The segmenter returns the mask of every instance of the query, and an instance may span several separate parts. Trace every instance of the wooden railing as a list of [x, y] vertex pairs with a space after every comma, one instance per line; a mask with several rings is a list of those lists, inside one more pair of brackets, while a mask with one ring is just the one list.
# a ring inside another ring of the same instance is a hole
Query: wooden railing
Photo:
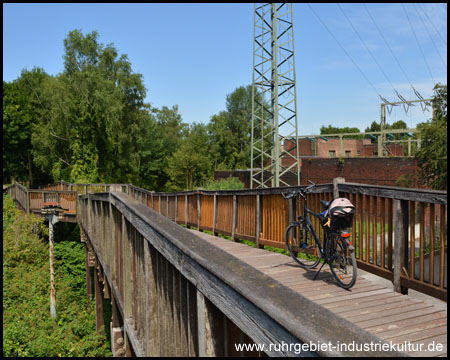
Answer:
[[47, 190], [75, 191], [83, 195], [89, 192], [95, 193], [97, 192], [101, 192], [118, 191], [127, 192], [128, 184], [90, 184], [92, 183], [86, 184], [73, 184], [63, 181], [58, 182], [60, 183], [50, 184], [42, 187], [42, 189]]
[[54, 190], [34, 189], [29, 189], [18, 183], [16, 183], [8, 188], [8, 192], [17, 202], [26, 213], [35, 212], [40, 212], [45, 202], [51, 201], [56, 203], [64, 209], [60, 216], [72, 216], [75, 220], [76, 212], [77, 191]]
[[[425, 293], [443, 300], [447, 300], [447, 192], [401, 188], [335, 182], [335, 184], [319, 184], [308, 195], [308, 207], [316, 212], [321, 212], [320, 200], [330, 200], [337, 196], [346, 196], [357, 206], [352, 229], [352, 240], [355, 247], [358, 267], [392, 281], [396, 291], [406, 293], [409, 288]], [[47, 189], [55, 189], [53, 195], [47, 190], [44, 196], [41, 190], [28, 190], [19, 184], [9, 191], [14, 191], [16, 200], [25, 209], [38, 209], [46, 196], [60, 201], [63, 207], [73, 209], [74, 204], [73, 195], [67, 198], [61, 193], [56, 197], [59, 189], [73, 189], [83, 194], [96, 191], [104, 192], [111, 191], [125, 192], [176, 223], [206, 231], [229, 236], [234, 240], [243, 239], [255, 242], [258, 247], [268, 246], [285, 249], [283, 234], [286, 227], [301, 211], [303, 205], [301, 201], [286, 202], [280, 194], [294, 188], [280, 188], [232, 191], [188, 191], [172, 193], [156, 193], [132, 185], [116, 184], [71, 184], [63, 182], [59, 184], [49, 185]], [[323, 231], [317, 219], [313, 219], [314, 228], [322, 237]], [[63, 199], [68, 202], [63, 206]]]
[[[317, 185], [307, 197], [308, 207], [315, 212], [322, 212], [320, 200], [331, 200], [337, 195], [349, 198], [356, 207], [352, 230], [352, 241], [356, 249], [358, 267], [388, 279], [394, 283], [395, 290], [404, 293], [410, 288], [447, 301], [447, 258], [446, 254], [447, 222], [447, 193], [442, 191], [437, 191], [344, 183]], [[302, 201], [285, 201], [280, 194], [294, 188], [278, 188], [254, 190], [226, 191], [189, 191], [173, 193], [156, 193], [130, 185], [129, 194], [149, 207], [179, 224], [229, 236], [234, 240], [239, 238], [254, 241], [258, 247], [269, 246], [286, 249], [283, 238], [285, 229], [290, 221], [303, 211]], [[314, 229], [323, 237], [323, 231], [317, 219], [313, 219]]]
[[[299, 356], [299, 347], [306, 343], [346, 343], [350, 339], [362, 349], [362, 344], [383, 343], [380, 339], [288, 288], [245, 263], [145, 206], [150, 202], [168, 216], [176, 217], [179, 211], [188, 221], [190, 214], [201, 214], [201, 207], [212, 210], [211, 201], [219, 207], [212, 197], [198, 204], [199, 194], [188, 192], [181, 196], [179, 204], [175, 195], [160, 194], [148, 197], [148, 193], [129, 186], [137, 201], [120, 192], [80, 195], [77, 212], [82, 238], [87, 247], [86, 272], [90, 284], [90, 265], [94, 267], [94, 274], [97, 328], [102, 329], [104, 316], [102, 306], [104, 297], [111, 299], [112, 309], [111, 341], [114, 355], [161, 356], [259, 356], [258, 352], [237, 351], [235, 344], [243, 343], [263, 345], [266, 355], [285, 356]], [[369, 354], [360, 350], [336, 349], [332, 347], [317, 347], [317, 353], [302, 351], [303, 356], [361, 356]], [[389, 356], [402, 354], [389, 351], [374, 350], [368, 353], [373, 356]], [[185, 201], [185, 207], [177, 206]], [[239, 200], [236, 194], [234, 205]]]

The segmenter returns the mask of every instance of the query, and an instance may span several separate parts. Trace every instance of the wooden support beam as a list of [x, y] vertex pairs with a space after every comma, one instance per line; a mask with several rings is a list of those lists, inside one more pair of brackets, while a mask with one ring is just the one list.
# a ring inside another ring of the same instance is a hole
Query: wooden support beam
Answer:
[[[94, 276], [95, 294], [96, 316], [96, 329], [98, 334], [103, 335], [104, 335], [104, 324], [103, 301], [103, 297], [99, 275], [98, 270], [94, 268]], [[100, 265], [98, 262], [97, 260], [97, 264]]]
[[[85, 261], [86, 281], [86, 290], [87, 298], [88, 310], [89, 308], [89, 304], [93, 294], [92, 291], [92, 281], [90, 269], [89, 254], [88, 246], [86, 242], [85, 243]], [[81, 230], [82, 234], [85, 231]]]

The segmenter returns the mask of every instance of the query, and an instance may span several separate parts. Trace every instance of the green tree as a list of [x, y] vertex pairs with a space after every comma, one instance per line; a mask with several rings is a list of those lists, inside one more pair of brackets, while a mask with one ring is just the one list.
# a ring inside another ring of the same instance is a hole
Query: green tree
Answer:
[[[328, 127], [322, 126], [320, 129], [320, 134], [322, 135], [333, 134], [354, 133], [359, 133], [361, 132], [358, 128], [354, 127], [345, 127], [341, 128], [332, 126], [333, 125], [328, 125]], [[352, 136], [347, 136], [347, 138], [362, 138], [362, 135], [350, 135]]]
[[[213, 155], [214, 167], [221, 170], [243, 168], [248, 168], [250, 165], [251, 129], [252, 105], [252, 85], [238, 87], [231, 93], [226, 96], [226, 110], [220, 112], [212, 116], [207, 128], [211, 138]], [[256, 100], [259, 103], [264, 102], [263, 96], [257, 93]], [[256, 128], [255, 138], [260, 137], [260, 130]]]
[[42, 91], [42, 85], [49, 76], [40, 68], [35, 68], [31, 71], [23, 70], [20, 77], [10, 83], [3, 82], [3, 170], [4, 180], [12, 176], [21, 181], [29, 181], [32, 187], [35, 183], [41, 184], [49, 181], [48, 176], [37, 170], [33, 160], [31, 139], [33, 127], [38, 121], [42, 114], [42, 107], [41, 103]]
[[64, 72], [57, 77], [49, 80], [44, 87], [44, 95], [47, 105], [47, 112], [35, 130], [32, 137], [33, 150], [37, 163], [43, 170], [51, 174], [55, 180], [65, 179], [74, 182], [137, 182], [139, 170], [139, 145], [147, 106], [144, 104], [145, 90], [142, 80], [142, 75], [133, 73], [126, 54], [118, 57], [118, 53], [112, 44], [104, 46], [98, 42], [98, 33], [94, 31], [85, 36], [78, 30], [70, 31], [65, 41]]
[[418, 124], [418, 136], [421, 140], [421, 145], [415, 154], [419, 168], [419, 181], [423, 184], [437, 190], [447, 190], [447, 85], [437, 84], [434, 88], [435, 94], [433, 98], [433, 114], [432, 118], [426, 122]]
[[213, 170], [210, 154], [210, 139], [207, 133], [206, 126], [202, 124], [194, 124], [189, 129], [187, 134], [181, 143], [177, 151], [172, 154], [168, 162], [168, 173], [170, 178], [168, 185], [168, 190], [190, 190], [203, 185], [206, 182], [211, 179]]

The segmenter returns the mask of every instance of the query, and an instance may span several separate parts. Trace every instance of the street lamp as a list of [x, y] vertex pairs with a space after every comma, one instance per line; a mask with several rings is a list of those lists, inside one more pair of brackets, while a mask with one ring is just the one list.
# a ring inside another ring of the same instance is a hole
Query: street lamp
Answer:
[[56, 318], [56, 296], [55, 291], [54, 268], [53, 240], [53, 225], [59, 221], [58, 215], [65, 210], [58, 203], [51, 201], [44, 203], [42, 209], [41, 207], [41, 212], [49, 223], [49, 245], [50, 267], [50, 311], [51, 317]]

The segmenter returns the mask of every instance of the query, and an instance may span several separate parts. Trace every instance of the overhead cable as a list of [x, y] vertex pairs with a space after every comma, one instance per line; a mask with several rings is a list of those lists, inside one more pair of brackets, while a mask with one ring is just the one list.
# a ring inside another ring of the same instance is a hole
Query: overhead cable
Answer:
[[314, 10], [310, 4], [308, 2], [308, 6], [316, 17], [317, 17], [320, 22], [325, 28], [344, 52], [361, 74], [371, 86], [375, 92], [376, 93], [381, 97], [381, 96], [373, 84], [367, 77], [361, 69], [346, 50], [345, 49], [334, 35], [320, 17]]
[[435, 83], [435, 81], [430, 68], [427, 61], [419, 42], [417, 36], [413, 27], [410, 19], [405, 7], [403, 3], [401, 4], [406, 16], [409, 23], [412, 31], [414, 35], [415, 39], [423, 58], [430, 75], [432, 80], [433, 80], [433, 83]]
[[[433, 20], [432, 22], [428, 15], [422, 8], [420, 4], [417, 4], [422, 11], [425, 15], [429, 22], [432, 26], [441, 39], [444, 43], [446, 45], [447, 45], [447, 41], [442, 37], [440, 33], [436, 28], [434, 25], [434, 24]], [[445, 12], [447, 12], [447, 9], [445, 9]]]
[[444, 65], [444, 68], [447, 69], [447, 65], [441, 55], [435, 43], [424, 22], [422, 18], [423, 17], [419, 15], [416, 4], [413, 4], [418, 17], [419, 17], [429, 37], [433, 44], [433, 45], [441, 60]]
[[353, 24], [342, 8], [340, 4], [338, 3], [337, 5], [351, 26], [353, 30], [356, 34], [372, 58], [377, 65], [380, 71], [381, 71], [385, 78], [391, 86], [392, 87], [395, 92], [395, 88], [390, 80], [380, 65], [377, 60], [368, 47], [358, 32], [355, 28]]
[[380, 29], [365, 4], [363, 4], [366, 11], [374, 24], [383, 40], [393, 56], [402, 72], [409, 83], [411, 87], [413, 87], [411, 82], [409, 78], [404, 70], [397, 57], [390, 46]]

